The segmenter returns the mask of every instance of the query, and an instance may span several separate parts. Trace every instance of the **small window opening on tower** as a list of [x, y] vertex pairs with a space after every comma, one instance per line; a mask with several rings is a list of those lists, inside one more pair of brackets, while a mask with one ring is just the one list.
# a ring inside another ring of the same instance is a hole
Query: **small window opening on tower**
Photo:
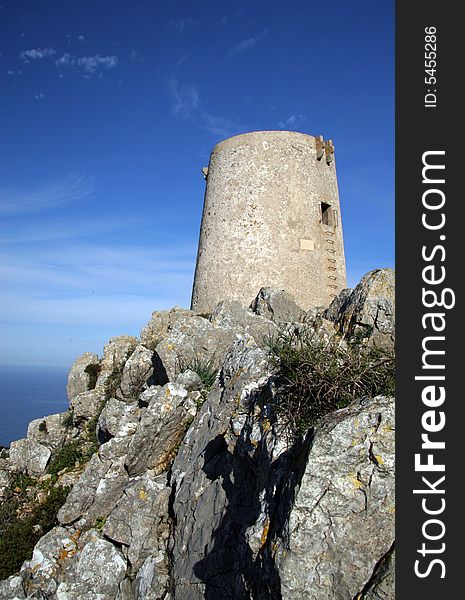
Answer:
[[334, 223], [333, 212], [331, 208], [331, 205], [322, 202], [321, 207], [322, 223], [326, 225], [334, 226]]

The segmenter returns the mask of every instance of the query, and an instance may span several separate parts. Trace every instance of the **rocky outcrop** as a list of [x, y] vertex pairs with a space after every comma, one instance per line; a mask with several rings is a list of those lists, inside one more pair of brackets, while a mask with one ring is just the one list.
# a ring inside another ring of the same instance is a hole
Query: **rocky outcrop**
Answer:
[[132, 400], [137, 400], [140, 394], [150, 382], [154, 372], [154, 353], [142, 345], [137, 345], [134, 349], [131, 355], [125, 363], [122, 369], [121, 380], [120, 384], [116, 392], [116, 397], [121, 400], [128, 402]]
[[300, 321], [305, 312], [298, 306], [293, 297], [284, 290], [273, 288], [261, 288], [257, 296], [251, 305], [253, 312], [257, 314], [265, 317], [275, 322], [296, 322]]
[[72, 366], [68, 376], [67, 387], [67, 391], [68, 399], [71, 401], [79, 394], [87, 391], [95, 387], [96, 377], [94, 366], [96, 367], [99, 363], [98, 355], [93, 353], [85, 353], [77, 358]]
[[96, 415], [104, 401], [105, 395], [101, 388], [96, 388], [76, 395], [70, 402], [70, 407], [76, 417], [81, 418], [88, 419]]
[[[282, 598], [315, 600], [357, 598], [376, 573], [380, 562], [391, 553], [394, 541], [394, 406], [392, 400], [380, 397], [369, 401], [357, 403], [326, 418], [316, 429], [311, 439], [307, 463], [289, 515], [288, 528], [284, 545], [277, 544], [276, 559], [280, 575]], [[334, 590], [334, 581], [339, 582]]]
[[93, 455], [81, 476], [72, 489], [65, 503], [58, 513], [58, 521], [64, 525], [76, 523], [76, 527], [80, 530], [91, 527], [99, 520], [105, 519], [114, 507], [130, 479], [124, 466], [128, 443], [127, 438], [119, 439], [115, 438], [102, 445], [97, 453]]
[[9, 462], [13, 471], [30, 475], [39, 475], [43, 473], [49, 461], [51, 454], [51, 450], [44, 445], [32, 439], [25, 438], [11, 443], [9, 458]]
[[189, 424], [194, 418], [197, 412], [196, 403], [200, 398], [200, 391], [189, 392], [176, 383], [169, 383], [161, 388], [157, 387], [148, 388], [141, 396], [141, 400], [148, 403], [148, 407], [142, 410], [138, 426], [130, 442], [125, 464], [127, 470], [130, 475], [140, 474], [149, 469], [154, 469], [158, 471], [166, 469], [167, 462], [174, 449], [181, 441]]
[[69, 413], [65, 412], [47, 416], [41, 419], [37, 419], [30, 422], [27, 431], [27, 438], [35, 441], [45, 446], [53, 451], [61, 447], [73, 433], [70, 426], [66, 426], [66, 419]]
[[395, 277], [393, 269], [378, 269], [367, 273], [353, 291], [343, 290], [324, 313], [325, 317], [334, 321], [339, 331], [348, 339], [364, 339], [367, 344], [385, 350], [393, 350], [395, 338]]
[[[0, 500], [22, 493], [11, 486], [25, 486], [23, 510], [29, 510], [34, 497], [39, 502], [62, 485], [72, 486], [49, 530], [42, 535], [19, 572], [0, 583], [0, 600], [45, 597], [51, 600], [252, 600], [345, 600], [349, 599], [390, 600], [394, 598], [394, 399], [380, 395], [355, 399], [344, 408], [330, 412], [302, 432], [293, 431], [279, 409], [283, 386], [279, 363], [269, 353], [276, 339], [294, 338], [329, 349], [334, 338], [342, 349], [359, 342], [364, 352], [371, 347], [391, 349], [394, 332], [393, 276], [384, 270], [369, 273], [354, 290], [345, 290], [328, 309], [303, 312], [283, 290], [262, 289], [250, 309], [231, 299], [220, 303], [208, 316], [181, 309], [155, 312], [138, 339], [127, 336], [115, 337], [105, 347], [102, 359], [87, 353], [74, 362], [69, 381], [70, 411], [31, 422], [26, 439], [16, 442], [0, 456]], [[17, 479], [22, 472], [32, 476], [25, 483]]]

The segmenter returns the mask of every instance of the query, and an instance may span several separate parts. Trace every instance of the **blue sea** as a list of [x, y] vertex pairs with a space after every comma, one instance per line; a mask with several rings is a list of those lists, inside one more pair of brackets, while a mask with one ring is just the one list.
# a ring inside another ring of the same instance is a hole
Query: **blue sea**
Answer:
[[0, 445], [7, 446], [14, 440], [25, 437], [28, 423], [32, 420], [46, 416], [50, 414], [67, 411], [68, 405], [66, 386], [68, 369], [53, 367], [12, 367], [0, 366]]

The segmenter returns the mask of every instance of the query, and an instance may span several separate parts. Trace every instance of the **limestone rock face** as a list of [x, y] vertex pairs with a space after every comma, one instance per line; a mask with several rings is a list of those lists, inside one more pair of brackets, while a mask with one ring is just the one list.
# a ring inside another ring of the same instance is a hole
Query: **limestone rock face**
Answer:
[[336, 296], [329, 306], [324, 312], [325, 318], [331, 321], [336, 322], [344, 310], [348, 300], [354, 290], [350, 288], [346, 288], [340, 292], [338, 296]]
[[97, 355], [92, 353], [84, 353], [76, 360], [71, 368], [68, 378], [67, 389], [68, 398], [71, 402], [78, 394], [89, 391], [92, 380], [92, 376], [89, 371], [91, 366], [99, 364], [99, 359]]
[[73, 411], [75, 416], [78, 417], [87, 419], [92, 417], [97, 414], [98, 411], [104, 401], [105, 396], [101, 388], [97, 388], [77, 394], [70, 403], [70, 407]]
[[113, 338], [104, 346], [103, 357], [100, 363], [100, 371], [96, 385], [97, 388], [105, 388], [108, 379], [115, 374], [120, 374], [124, 365], [134, 350], [138, 343], [136, 337], [124, 335]]
[[393, 552], [389, 554], [379, 567], [379, 568], [368, 588], [365, 594], [365, 598], [368, 600], [388, 600], [395, 597], [395, 552], [393, 548]]
[[175, 382], [188, 391], [198, 391], [203, 388], [203, 384], [201, 379], [199, 375], [193, 371], [188, 369], [178, 375]]
[[114, 398], [110, 398], [106, 403], [99, 417], [97, 426], [99, 439], [107, 441], [113, 437], [124, 437], [128, 435], [132, 435], [135, 431], [139, 422], [141, 409], [136, 403], [130, 403]]
[[257, 296], [252, 303], [251, 307], [254, 312], [276, 322], [298, 322], [303, 316], [305, 311], [297, 305], [293, 297], [284, 290], [275, 288], [261, 288]]
[[127, 567], [126, 561], [113, 544], [106, 540], [102, 539], [95, 530], [87, 534], [83, 542], [87, 542], [78, 555], [72, 570], [73, 578], [68, 577], [66, 581], [61, 582], [57, 589], [57, 597], [64, 600], [73, 600], [77, 598], [88, 600], [97, 598], [101, 600], [112, 600], [116, 595], [119, 583], [123, 580]]
[[128, 482], [128, 475], [124, 467], [124, 459], [128, 444], [126, 437], [121, 440], [115, 438], [103, 445], [98, 453], [94, 454], [81, 476], [73, 487], [65, 503], [58, 513], [58, 521], [64, 525], [76, 522], [79, 529], [90, 528], [97, 520], [106, 518], [116, 504], [121, 494]]
[[155, 350], [156, 346], [164, 339], [176, 321], [182, 317], [194, 316], [196, 314], [192, 311], [188, 310], [179, 307], [175, 307], [168, 311], [156, 311], [152, 313], [151, 319], [148, 323], [142, 330], [140, 336], [140, 343], [150, 349]]
[[155, 478], [149, 471], [141, 477], [136, 478], [129, 483], [116, 506], [110, 514], [103, 529], [104, 536], [127, 547], [127, 557], [133, 568], [137, 571], [150, 556], [157, 555], [159, 572], [163, 562], [166, 586], [168, 579], [168, 557], [166, 549], [166, 544], [170, 531], [168, 507], [171, 488], [167, 486], [166, 474]]
[[26, 438], [11, 443], [9, 461], [13, 471], [25, 473], [29, 475], [41, 475], [45, 470], [51, 455], [50, 449], [34, 440]]
[[215, 308], [210, 316], [210, 320], [213, 325], [230, 328], [232, 328], [238, 333], [251, 335], [255, 340], [258, 345], [262, 345], [268, 339], [276, 333], [277, 327], [276, 323], [270, 319], [270, 314], [262, 315], [252, 311], [250, 308], [246, 308], [237, 300], [226, 300], [219, 303]]
[[[357, 403], [330, 416], [318, 427], [312, 440], [306, 467], [289, 516], [288, 547], [277, 552], [277, 564], [279, 569], [283, 599], [340, 600], [357, 597], [376, 574], [377, 564], [391, 553], [394, 541], [394, 405], [391, 399], [380, 397], [364, 403]], [[338, 582], [336, 590], [334, 581]]]
[[195, 416], [197, 410], [195, 401], [201, 397], [199, 392], [189, 392], [176, 383], [169, 383], [161, 388], [156, 387], [147, 389], [141, 396], [141, 400], [148, 403], [148, 407], [142, 410], [139, 424], [135, 433], [131, 439], [126, 460], [126, 466], [130, 475], [140, 474], [148, 469], [159, 469], [163, 467], [177, 444], [181, 441], [188, 426]]
[[[270, 338], [294, 335], [323, 347], [335, 338], [342, 349], [359, 339], [363, 353], [373, 347], [391, 351], [394, 334], [394, 303], [392, 274], [388, 269], [369, 272], [354, 290], [346, 290], [326, 309], [301, 310], [284, 291], [262, 288], [251, 309], [232, 299], [219, 303], [207, 317], [179, 308], [155, 313], [139, 339], [125, 335], [111, 340], [91, 376], [98, 376], [95, 388], [85, 378], [85, 364], [97, 365], [95, 354], [77, 360], [72, 369], [71, 412], [32, 421], [26, 437], [0, 452], [0, 500], [13, 497], [18, 473], [28, 473], [42, 491], [48, 486], [70, 485], [70, 491], [57, 516], [59, 524], [42, 536], [19, 572], [0, 583], [0, 600], [43, 598], [51, 600], [229, 600], [394, 600], [394, 399], [382, 396], [357, 398], [347, 407], [327, 414], [310, 429], [298, 434], [284, 421], [277, 404], [283, 397], [283, 380], [279, 365], [270, 354]], [[71, 466], [59, 471], [57, 481], [43, 472], [61, 449], [71, 451]], [[217, 378], [206, 377], [205, 366], [210, 361]], [[76, 446], [86, 456], [75, 462], [72, 451]]]
[[42, 419], [37, 419], [30, 422], [27, 431], [27, 438], [35, 441], [53, 450], [58, 448], [63, 445], [69, 435], [73, 434], [62, 424], [67, 414], [68, 413], [60, 413], [47, 416]]
[[139, 344], [125, 363], [122, 372], [120, 387], [116, 390], [116, 395], [118, 399], [128, 401], [136, 400], [152, 377], [154, 370], [154, 356], [152, 351]]
[[14, 575], [7, 579], [0, 582], [0, 600], [22, 600], [26, 598], [22, 583], [22, 577]]
[[23, 574], [28, 576], [24, 583], [29, 593], [27, 597], [37, 597], [36, 592], [45, 592], [45, 597], [70, 600], [85, 599], [114, 600], [120, 583], [123, 579], [127, 569], [127, 562], [113, 544], [103, 538], [97, 530], [91, 530], [83, 534], [70, 532], [63, 527], [56, 527], [43, 537], [36, 546], [31, 560], [23, 565]]
[[216, 326], [206, 319], [199, 316], [185, 316], [177, 319], [167, 335], [156, 347], [156, 352], [162, 363], [169, 381], [174, 380], [179, 372], [183, 371], [196, 361], [211, 360], [220, 365], [233, 341], [236, 337], [236, 333], [233, 328], [229, 328]]
[[246, 540], [246, 529], [262, 519], [260, 496], [269, 473], [266, 467], [266, 459], [261, 460], [260, 446], [265, 420], [261, 415], [254, 416], [256, 399], [266, 397], [270, 373], [266, 353], [258, 347], [250, 336], [237, 341], [224, 363], [221, 376], [226, 385], [213, 389], [186, 435], [172, 468], [172, 482], [175, 492], [173, 508], [177, 520], [172, 540], [174, 598], [213, 598], [216, 592], [225, 598], [244, 598], [244, 585], [240, 572], [253, 552]]
[[360, 337], [365, 338], [367, 343], [375, 347], [386, 350], [392, 350], [394, 346], [395, 334], [395, 277], [393, 269], [377, 269], [366, 274], [349, 296], [344, 289], [341, 295], [330, 307], [326, 312], [326, 317], [334, 321], [343, 335], [348, 338]]

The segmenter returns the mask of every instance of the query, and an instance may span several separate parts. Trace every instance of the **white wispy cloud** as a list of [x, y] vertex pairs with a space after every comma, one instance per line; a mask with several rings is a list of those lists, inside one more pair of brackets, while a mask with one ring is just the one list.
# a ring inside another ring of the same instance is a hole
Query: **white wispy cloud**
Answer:
[[211, 114], [205, 107], [200, 98], [198, 87], [196, 84], [191, 84], [179, 83], [176, 76], [172, 76], [167, 81], [171, 96], [171, 110], [174, 116], [181, 119], [190, 120], [203, 129], [208, 131], [214, 135], [225, 137], [229, 137], [239, 132], [244, 129], [239, 123], [230, 119]]
[[84, 56], [80, 57], [69, 53], [65, 53], [55, 61], [56, 66], [61, 69], [69, 67], [72, 67], [79, 71], [83, 76], [88, 77], [100, 72], [116, 67], [119, 61], [118, 56], [114, 55], [108, 56], [100, 56], [99, 54], [92, 56]]
[[73, 242], [61, 242], [59, 246], [37, 245], [36, 251], [26, 256], [21, 256], [13, 252], [0, 252], [0, 275], [5, 291], [0, 298], [0, 315], [10, 321], [23, 321], [26, 313], [30, 322], [40, 324], [85, 324], [89, 326], [120, 323], [133, 318], [135, 314], [148, 314], [158, 308], [166, 308], [178, 303], [188, 304], [194, 266], [195, 248], [188, 245], [164, 246], [160, 248], [144, 246], [136, 248], [123, 243], [112, 247], [102, 242], [90, 244]]
[[12, 76], [19, 75], [23, 72], [20, 70], [8, 70], [7, 73], [7, 75]]
[[175, 76], [173, 76], [168, 79], [168, 85], [171, 95], [172, 100], [171, 109], [173, 114], [177, 117], [185, 119], [190, 117], [200, 106], [200, 100], [197, 86], [193, 84], [180, 84]]
[[245, 39], [232, 46], [228, 54], [231, 57], [238, 54], [245, 52], [250, 49], [256, 45], [267, 35], [268, 31], [265, 29], [255, 36], [250, 38]]
[[33, 96], [35, 100], [40, 100], [44, 98], [46, 96], [41, 92], [34, 94], [34, 96]]
[[100, 55], [91, 56], [81, 57], [77, 59], [77, 65], [82, 68], [84, 72], [90, 75], [94, 74], [97, 70], [104, 69], [109, 69], [115, 67], [118, 63], [118, 57], [114, 55], [101, 57]]
[[172, 19], [169, 23], [170, 26], [174, 26], [178, 31], [183, 31], [188, 28], [195, 27], [199, 24], [191, 17], [187, 17], [182, 19], [176, 20]]
[[284, 129], [288, 127], [294, 127], [306, 120], [306, 116], [301, 113], [292, 113], [289, 117], [284, 120], [279, 122], [278, 125], [280, 128]]
[[136, 216], [122, 215], [107, 215], [101, 218], [70, 218], [63, 215], [55, 215], [46, 214], [39, 220], [37, 215], [30, 219], [15, 220], [14, 228], [6, 223], [3, 227], [0, 222], [0, 248], [10, 245], [17, 251], [17, 246], [22, 246], [39, 242], [52, 242], [63, 240], [70, 242], [74, 240], [86, 240], [92, 238], [100, 239], [103, 235], [114, 234], [119, 234], [123, 231], [138, 232], [137, 236], [139, 240], [144, 231], [151, 240], [154, 235], [161, 236], [165, 233], [167, 227], [172, 228], [184, 223], [181, 215], [164, 216], [163, 221], [156, 219], [152, 213], [141, 213]]
[[77, 38], [79, 42], [84, 43], [86, 40], [85, 36], [83, 35], [78, 35]]
[[241, 132], [245, 129], [237, 122], [227, 118], [215, 116], [204, 110], [200, 111], [200, 121], [202, 128], [214, 135], [222, 138], [226, 138]]
[[64, 180], [35, 189], [20, 191], [16, 190], [0, 189], [0, 215], [7, 216], [44, 210], [83, 199], [91, 194], [94, 190], [93, 180], [91, 178], [74, 175], [68, 175]]
[[54, 56], [56, 52], [54, 48], [38, 48], [26, 50], [20, 53], [20, 58], [26, 63], [30, 62], [30, 60], [38, 60]]
[[76, 62], [76, 56], [74, 56], [69, 53], [64, 53], [62, 56], [55, 61], [55, 64], [60, 67], [73, 66]]

